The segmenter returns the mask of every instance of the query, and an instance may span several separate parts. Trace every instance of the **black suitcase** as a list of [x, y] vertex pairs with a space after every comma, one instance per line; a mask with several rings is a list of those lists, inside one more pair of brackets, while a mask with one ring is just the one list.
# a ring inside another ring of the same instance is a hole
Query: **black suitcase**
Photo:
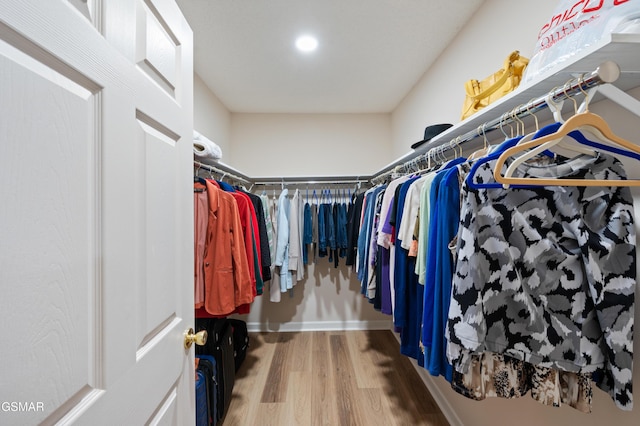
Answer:
[[234, 351], [233, 340], [233, 334], [231, 325], [227, 319], [208, 319], [198, 318], [196, 322], [197, 331], [203, 330], [207, 330], [208, 336], [205, 346], [196, 346], [196, 355], [209, 355], [214, 357], [216, 362], [218, 383], [217, 402], [216, 406], [217, 410], [217, 419], [221, 421], [226, 414], [230, 403], [235, 381], [235, 363], [233, 355]]
[[235, 369], [236, 373], [245, 359], [249, 344], [249, 339], [246, 322], [239, 319], [229, 319], [233, 332], [234, 354]]

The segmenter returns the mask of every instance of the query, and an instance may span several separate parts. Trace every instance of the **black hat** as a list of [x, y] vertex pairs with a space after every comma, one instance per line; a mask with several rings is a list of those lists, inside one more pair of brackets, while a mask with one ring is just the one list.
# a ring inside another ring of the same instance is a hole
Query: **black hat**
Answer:
[[443, 132], [454, 125], [451, 124], [438, 124], [434, 125], [426, 126], [424, 133], [424, 139], [411, 145], [411, 149], [415, 149], [427, 142], [439, 134]]

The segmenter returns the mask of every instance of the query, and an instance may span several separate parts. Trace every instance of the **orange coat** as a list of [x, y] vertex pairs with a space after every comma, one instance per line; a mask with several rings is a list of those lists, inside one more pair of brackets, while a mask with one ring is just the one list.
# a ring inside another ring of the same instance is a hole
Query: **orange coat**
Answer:
[[254, 302], [253, 284], [250, 276], [243, 235], [237, 204], [233, 196], [219, 189], [214, 183], [207, 181], [206, 185], [209, 204], [209, 210], [206, 251], [204, 261], [205, 287], [205, 300], [204, 307], [209, 314], [216, 315], [226, 315], [232, 313], [238, 306]]

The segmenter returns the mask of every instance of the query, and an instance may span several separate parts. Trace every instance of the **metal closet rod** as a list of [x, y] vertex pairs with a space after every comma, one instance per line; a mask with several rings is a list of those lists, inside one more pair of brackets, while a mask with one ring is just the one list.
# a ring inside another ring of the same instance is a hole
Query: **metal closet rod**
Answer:
[[222, 176], [221, 181], [226, 177], [230, 179], [248, 184], [253, 186], [253, 181], [249, 177], [242, 174], [232, 168], [221, 163], [216, 166], [211, 165], [202, 163], [194, 160], [194, 165], [200, 169], [204, 169], [209, 171], [220, 174]]
[[252, 182], [256, 185], [267, 186], [294, 185], [314, 185], [337, 184], [368, 184], [370, 180], [371, 176], [320, 176], [316, 177], [283, 177], [279, 180], [274, 179], [273, 177], [261, 178], [254, 178]]
[[292, 185], [313, 185], [336, 184], [368, 184], [370, 180], [371, 176], [330, 176], [308, 177], [283, 177], [277, 180], [273, 177], [264, 177], [252, 178], [247, 176], [231, 167], [221, 163], [214, 165], [205, 164], [194, 160], [194, 166], [198, 168], [210, 171], [233, 180], [242, 182], [251, 185], [269, 186]]
[[487, 133], [503, 127], [519, 118], [534, 114], [548, 106], [546, 100], [550, 95], [552, 101], [556, 102], [576, 95], [596, 86], [607, 83], [611, 83], [617, 80], [620, 74], [620, 70], [617, 64], [610, 60], [601, 64], [595, 71], [570, 80], [562, 86], [547, 93], [503, 114], [499, 117], [480, 125], [474, 130], [470, 131], [448, 141], [435, 141], [425, 146], [426, 152], [416, 153], [414, 157], [402, 163], [392, 164], [388, 166], [383, 170], [372, 176], [372, 181], [377, 181], [397, 171], [399, 165], [405, 172], [410, 171], [410, 167], [415, 165], [417, 161], [427, 160], [430, 156], [437, 161], [447, 150], [462, 150], [461, 145]]

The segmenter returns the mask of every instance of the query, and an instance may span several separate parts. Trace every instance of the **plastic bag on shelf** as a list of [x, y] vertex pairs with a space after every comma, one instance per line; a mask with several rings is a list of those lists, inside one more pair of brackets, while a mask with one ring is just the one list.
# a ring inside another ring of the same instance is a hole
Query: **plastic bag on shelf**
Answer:
[[555, 66], [597, 43], [610, 33], [640, 33], [640, 0], [561, 0], [550, 18], [541, 28], [533, 54], [524, 75], [523, 82], [525, 84], [533, 80]]

